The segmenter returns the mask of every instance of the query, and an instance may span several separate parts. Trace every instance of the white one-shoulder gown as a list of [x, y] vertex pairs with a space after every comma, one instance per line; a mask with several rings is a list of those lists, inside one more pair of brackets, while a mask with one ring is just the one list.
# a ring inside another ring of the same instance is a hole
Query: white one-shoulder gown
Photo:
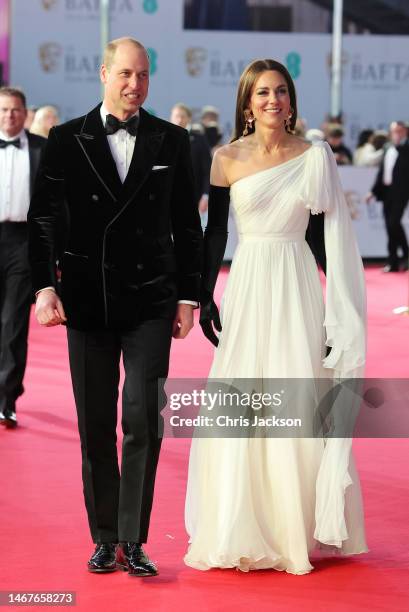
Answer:
[[[223, 297], [221, 312], [223, 328], [209, 375], [212, 379], [354, 377], [362, 375], [365, 358], [365, 292], [363, 268], [333, 155], [327, 143], [316, 143], [296, 158], [239, 180], [231, 186], [231, 198], [239, 234], [239, 241]], [[234, 567], [244, 571], [271, 568], [302, 575], [312, 570], [309, 554], [315, 547], [328, 548], [345, 555], [367, 552], [360, 487], [349, 439], [285, 438], [193, 438], [191, 447], [185, 515], [190, 544], [184, 560], [187, 565], [202, 570]], [[324, 304], [317, 266], [304, 237], [310, 214], [325, 213], [325, 240], [327, 259], [326, 300]], [[325, 359], [325, 344], [333, 348]]]

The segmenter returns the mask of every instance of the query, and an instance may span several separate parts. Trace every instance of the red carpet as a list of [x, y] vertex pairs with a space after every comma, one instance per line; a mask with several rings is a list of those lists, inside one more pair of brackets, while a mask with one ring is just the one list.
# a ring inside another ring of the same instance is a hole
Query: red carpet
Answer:
[[[159, 563], [160, 577], [151, 579], [133, 579], [121, 572], [105, 575], [88, 574], [85, 565], [92, 549], [83, 503], [80, 470], [80, 451], [68, 370], [64, 329], [42, 329], [32, 320], [25, 396], [19, 402], [19, 428], [14, 431], [0, 429], [1, 501], [0, 540], [1, 544], [0, 591], [76, 591], [78, 610], [106, 610], [126, 612], [132, 610], [165, 611], [188, 610], [201, 611], [284, 610], [323, 611], [370, 610], [407, 611], [409, 607], [409, 542], [408, 509], [409, 505], [408, 440], [355, 440], [355, 452], [363, 486], [369, 553], [351, 558], [314, 560], [315, 569], [310, 575], [297, 576], [271, 571], [240, 573], [232, 570], [201, 572], [185, 567], [182, 561], [187, 541], [183, 521], [184, 497], [189, 440], [165, 440], [161, 457], [148, 553]], [[369, 353], [367, 376], [409, 378], [409, 317], [392, 315], [392, 308], [407, 303], [407, 274], [382, 275], [378, 269], [368, 269]], [[173, 343], [171, 377], [206, 377], [211, 360], [211, 347], [196, 326], [187, 340]], [[219, 291], [226, 280], [223, 274], [219, 283]]]

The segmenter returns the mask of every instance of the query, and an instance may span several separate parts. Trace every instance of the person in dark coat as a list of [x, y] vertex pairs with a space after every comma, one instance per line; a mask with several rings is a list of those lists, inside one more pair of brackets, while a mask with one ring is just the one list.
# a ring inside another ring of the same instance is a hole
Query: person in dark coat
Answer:
[[[390, 130], [390, 145], [386, 149], [373, 186], [366, 198], [368, 202], [374, 197], [383, 203], [383, 210], [388, 240], [388, 262], [384, 268], [384, 272], [395, 272], [408, 269], [409, 251], [407, 237], [401, 220], [409, 199], [409, 144], [407, 127], [401, 120], [391, 123]], [[401, 253], [402, 260], [399, 259], [399, 249]]]
[[31, 283], [27, 247], [27, 216], [32, 188], [40, 159], [46, 140], [25, 130], [24, 125], [27, 115], [26, 98], [21, 90], [11, 87], [0, 87], [0, 94], [0, 423], [9, 428], [17, 427], [16, 401], [24, 392], [23, 381], [26, 367], [29, 318], [32, 299]]
[[210, 179], [211, 153], [206, 137], [199, 126], [192, 125], [192, 112], [190, 108], [182, 103], [178, 103], [172, 109], [170, 117], [170, 121], [174, 124], [187, 129], [189, 133], [193, 170], [195, 182], [195, 195], [198, 207], [200, 212], [205, 212], [207, 207]]

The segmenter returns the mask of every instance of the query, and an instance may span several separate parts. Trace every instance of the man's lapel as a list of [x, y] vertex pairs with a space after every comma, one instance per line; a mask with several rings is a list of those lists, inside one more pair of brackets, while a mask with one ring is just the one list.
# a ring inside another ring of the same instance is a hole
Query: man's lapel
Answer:
[[141, 108], [140, 111], [140, 118], [134, 151], [129, 169], [123, 187], [121, 198], [124, 203], [129, 202], [141, 187], [149, 175], [159, 152], [165, 133], [157, 128], [154, 121], [148, 113]]
[[100, 104], [86, 115], [79, 134], [74, 134], [81, 150], [96, 176], [114, 201], [118, 201], [123, 186], [117, 171], [116, 165], [111, 153], [108, 141], [103, 126], [102, 120], [100, 114]]

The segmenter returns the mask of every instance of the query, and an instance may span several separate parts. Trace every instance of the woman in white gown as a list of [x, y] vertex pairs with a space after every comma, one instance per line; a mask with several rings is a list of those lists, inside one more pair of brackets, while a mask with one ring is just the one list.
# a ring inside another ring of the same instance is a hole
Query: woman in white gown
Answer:
[[[361, 375], [365, 357], [365, 294], [363, 268], [333, 155], [327, 143], [318, 142], [312, 146], [292, 134], [297, 112], [294, 84], [285, 66], [272, 60], [257, 60], [244, 70], [238, 89], [235, 138], [216, 153], [212, 165], [208, 228], [205, 238], [205, 270], [203, 282], [201, 323], [205, 334], [217, 344], [211, 322], [219, 329], [218, 313], [212, 294], [222, 258], [219, 242], [226, 239], [226, 201], [231, 198], [240, 238], [223, 298], [221, 330], [209, 379], [238, 379], [352, 377]], [[360, 487], [349, 440], [312, 438], [193, 438], [191, 450], [186, 505], [186, 526], [191, 540], [184, 563], [199, 570], [234, 567], [244, 571], [271, 568], [301, 575], [313, 570], [308, 554], [318, 546], [346, 555], [367, 552]], [[325, 246], [327, 258], [326, 300], [325, 308], [316, 262], [304, 237], [310, 214], [325, 213]], [[326, 357], [326, 347], [332, 348]]]

